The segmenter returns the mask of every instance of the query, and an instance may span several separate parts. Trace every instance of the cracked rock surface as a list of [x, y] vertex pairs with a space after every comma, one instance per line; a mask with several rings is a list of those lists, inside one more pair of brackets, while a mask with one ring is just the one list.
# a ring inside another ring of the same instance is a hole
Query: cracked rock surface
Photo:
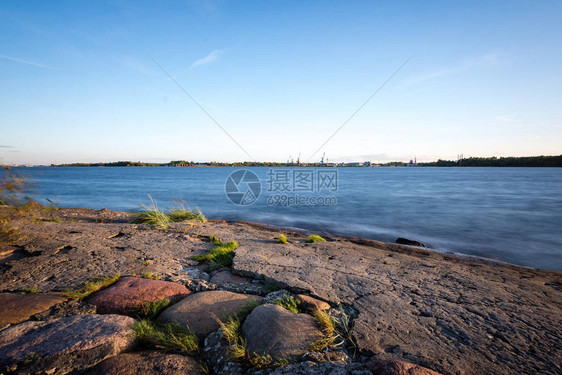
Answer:
[[[354, 311], [353, 335], [360, 353], [380, 361], [406, 361], [445, 374], [561, 374], [562, 352], [562, 273], [524, 268], [481, 259], [463, 258], [397, 244], [389, 244], [370, 240], [322, 234], [326, 242], [306, 243], [306, 232], [291, 229], [275, 228], [253, 223], [217, 221], [191, 224], [177, 223], [165, 230], [150, 230], [144, 225], [127, 224], [131, 214], [81, 209], [62, 209], [50, 214], [60, 218], [60, 222], [13, 221], [25, 236], [0, 251], [0, 292], [14, 292], [35, 287], [43, 293], [78, 288], [91, 277], [153, 273], [167, 280], [181, 283], [196, 291], [220, 287], [245, 293], [256, 293], [254, 287], [267, 288], [272, 284], [295, 293], [303, 293], [327, 302], [334, 307], [339, 303]], [[189, 259], [213, 248], [207, 239], [211, 234], [226, 241], [235, 240], [239, 243], [230, 272], [238, 276], [249, 277], [254, 281], [216, 272], [209, 278], [209, 270]], [[31, 324], [43, 327], [44, 322], [26, 322], [0, 331], [1, 336]], [[289, 244], [277, 244], [277, 236], [282, 233], [288, 237]], [[311, 366], [320, 370], [326, 365], [300, 363], [295, 369]], [[338, 364], [356, 371], [357, 363]]]

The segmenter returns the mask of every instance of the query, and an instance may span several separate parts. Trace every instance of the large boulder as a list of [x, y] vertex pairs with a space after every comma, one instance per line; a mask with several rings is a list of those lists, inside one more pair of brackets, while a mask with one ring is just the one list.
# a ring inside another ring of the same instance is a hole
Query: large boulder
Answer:
[[128, 375], [147, 374], [170, 375], [197, 375], [202, 374], [201, 367], [195, 359], [187, 356], [150, 350], [148, 351], [121, 354], [107, 359], [97, 365], [93, 368], [86, 372], [86, 375]]
[[249, 352], [260, 354], [266, 354], [276, 358], [287, 357], [294, 358], [304, 353], [316, 340], [322, 336], [322, 332], [315, 320], [312, 316], [305, 314], [295, 314], [277, 305], [268, 304], [256, 307], [247, 318], [242, 326], [242, 334], [247, 341], [247, 348]]
[[159, 316], [158, 320], [162, 322], [177, 323], [188, 326], [193, 332], [199, 336], [205, 336], [218, 329], [220, 325], [219, 321], [224, 320], [227, 316], [238, 314], [256, 304], [261, 303], [262, 297], [251, 295], [247, 295], [224, 291], [209, 291], [198, 293], [191, 295], [174, 305], [168, 308]]
[[418, 365], [402, 361], [396, 360], [382, 360], [374, 358], [366, 362], [366, 367], [375, 375], [441, 375], [439, 373]]
[[187, 296], [192, 293], [184, 286], [177, 283], [136, 277], [122, 277], [116, 284], [93, 295], [87, 302], [97, 306], [97, 312], [101, 314], [127, 314], [138, 313], [141, 306], [145, 303], [168, 299], [174, 302]]
[[115, 315], [78, 315], [69, 317], [37, 322], [25, 322], [11, 327], [0, 332], [0, 374], [5, 372], [18, 374], [37, 373], [50, 373], [63, 374], [88, 368], [109, 357], [130, 349], [134, 346], [136, 339], [134, 330], [130, 328], [136, 321], [130, 317]]
[[0, 324], [16, 324], [27, 320], [34, 315], [45, 311], [57, 304], [65, 301], [68, 299], [59, 293], [43, 293], [22, 295], [17, 293], [0, 293]]

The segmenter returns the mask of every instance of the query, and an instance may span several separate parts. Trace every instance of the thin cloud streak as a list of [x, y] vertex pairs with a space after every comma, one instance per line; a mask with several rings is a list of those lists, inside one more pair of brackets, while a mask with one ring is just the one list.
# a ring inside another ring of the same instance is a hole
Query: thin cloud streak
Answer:
[[456, 67], [445, 69], [432, 73], [414, 78], [397, 87], [402, 88], [430, 80], [443, 76], [452, 74], [467, 70], [475, 67], [484, 66], [493, 66], [498, 65], [502, 62], [497, 55], [498, 54], [491, 53], [482, 56], [476, 60], [470, 61]]
[[221, 56], [223, 51], [218, 49], [214, 50], [210, 53], [210, 54], [205, 57], [198, 60], [197, 60], [191, 64], [190, 69], [194, 68], [198, 66], [209, 64], [214, 62], [218, 60]]
[[14, 147], [13, 146], [5, 145], [0, 145], [0, 148], [9, 148], [13, 149]]
[[0, 58], [3, 59], [21, 63], [37, 67], [45, 69], [54, 70], [56, 69], [45, 65], [29, 61], [20, 59], [13, 57], [5, 55], [0, 55]]

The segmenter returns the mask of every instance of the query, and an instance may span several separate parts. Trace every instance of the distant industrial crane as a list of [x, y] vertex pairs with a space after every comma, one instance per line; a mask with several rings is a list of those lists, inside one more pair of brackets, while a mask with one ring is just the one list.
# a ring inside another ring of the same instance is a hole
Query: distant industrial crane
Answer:
[[300, 165], [300, 158], [301, 154], [300, 152], [297, 159], [297, 163], [295, 164]]

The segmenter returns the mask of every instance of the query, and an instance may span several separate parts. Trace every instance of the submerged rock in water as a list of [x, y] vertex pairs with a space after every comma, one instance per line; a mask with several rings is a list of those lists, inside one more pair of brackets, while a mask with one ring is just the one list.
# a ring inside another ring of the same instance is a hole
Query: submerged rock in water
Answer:
[[400, 237], [401, 238], [396, 239], [395, 243], [404, 245], [420, 247], [427, 248], [427, 247], [424, 243], [417, 241], [404, 238]]

